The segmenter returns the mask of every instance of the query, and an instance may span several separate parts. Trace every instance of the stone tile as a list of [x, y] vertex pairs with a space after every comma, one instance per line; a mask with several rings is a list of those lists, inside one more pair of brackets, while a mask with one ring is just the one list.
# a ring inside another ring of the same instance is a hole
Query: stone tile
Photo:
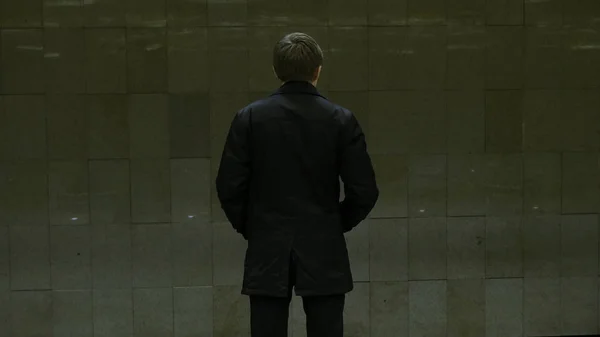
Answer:
[[523, 186], [524, 212], [528, 214], [559, 214], [561, 210], [561, 156], [557, 153], [532, 153], [523, 155], [524, 169]]
[[44, 73], [44, 41], [42, 29], [3, 29], [0, 35], [2, 41], [2, 45], [0, 51], [0, 65], [3, 71], [2, 77], [0, 80], [0, 91], [4, 94], [40, 94], [45, 92], [45, 77], [39, 75]]
[[[369, 89], [374, 91], [377, 90], [398, 90], [407, 89], [408, 62], [407, 61], [409, 31], [408, 27], [373, 27], [369, 29]], [[399, 25], [393, 21], [405, 19], [391, 18], [386, 16], [379, 17], [379, 21], [390, 21], [395, 25]], [[370, 21], [372, 21], [371, 16], [376, 16], [372, 12], [370, 15]], [[391, 11], [386, 13], [394, 15]], [[391, 105], [390, 108], [397, 105]], [[376, 4], [372, 6], [380, 6]]]
[[243, 0], [235, 2], [225, 2], [214, 0], [207, 0], [208, 12], [208, 26], [239, 26], [246, 25], [248, 21], [248, 7], [247, 0]]
[[[10, 244], [9, 228], [8, 226], [0, 226], [0, 294], [10, 291], [10, 257], [9, 242]], [[0, 336], [4, 337], [1, 333], [2, 331], [0, 329]], [[1, 323], [1, 317], [0, 320]]]
[[41, 2], [38, 0], [27, 0], [18, 2], [8, 1], [4, 1], [0, 2], [0, 25], [4, 27], [37, 27], [41, 26], [42, 20], [42, 11]]
[[562, 150], [566, 152], [568, 151], [579, 152], [596, 152], [600, 147], [600, 116], [597, 112], [600, 108], [600, 97], [596, 89], [585, 89], [583, 90], [562, 90], [560, 94], [561, 96], [561, 118], [559, 122], [561, 126], [561, 132]]
[[85, 51], [84, 49], [85, 37], [83, 29], [46, 28], [44, 32], [44, 49], [45, 83], [46, 92], [51, 93], [84, 93], [86, 88], [85, 83]]
[[91, 228], [88, 226], [56, 226], [51, 228], [50, 236], [51, 256], [52, 286], [52, 290], [69, 290], [92, 289], [91, 240]]
[[167, 25], [170, 27], [183, 27], [187, 28], [192, 27], [202, 27], [207, 25], [208, 19], [208, 9], [207, 0], [196, 1], [174, 0], [169, 0], [166, 2], [167, 12]]
[[11, 309], [10, 292], [2, 290], [0, 293], [0, 336], [5, 337], [12, 337], [11, 326]]
[[[518, 89], [522, 87], [523, 81], [523, 64], [524, 54], [523, 47], [524, 31], [522, 27], [499, 26], [487, 28], [486, 65], [486, 89]], [[518, 1], [523, 0], [511, 0], [511, 2]], [[497, 3], [497, 0], [492, 1]]]
[[130, 226], [114, 225], [98, 226], [94, 226], [92, 230], [92, 255], [93, 277], [93, 289], [105, 289], [128, 288], [132, 288], [132, 236]]
[[[208, 31], [209, 69], [211, 91], [220, 92], [244, 92], [248, 90], [249, 60], [248, 54], [249, 50], [248, 43], [248, 28], [236, 27], [227, 28], [210, 28]], [[232, 77], [240, 80], [231, 81]]]
[[92, 2], [84, 2], [83, 8], [84, 10], [84, 23], [86, 27], [124, 27], [126, 23], [127, 2], [119, 0], [100, 0]]
[[408, 0], [408, 23], [411, 25], [442, 25], [446, 23], [447, 13], [447, 6], [445, 1], [439, 0], [432, 0], [420, 1]]
[[60, 337], [68, 337], [72, 336], [93, 337], [93, 299], [91, 291], [53, 291], [52, 294], [53, 336]]
[[562, 335], [589, 335], [598, 334], [598, 319], [599, 315], [598, 302], [598, 278], [595, 276], [587, 278], [565, 278], [561, 279], [561, 315]]
[[485, 278], [486, 252], [486, 235], [485, 218], [479, 217], [466, 217], [462, 218], [455, 217], [447, 219], [447, 279], [480, 279]]
[[170, 288], [156, 288], [152, 289], [133, 289], [133, 335], [137, 337], [145, 336], [152, 337], [167, 337], [174, 336], [174, 309], [173, 290]]
[[407, 95], [401, 96], [399, 92], [391, 91], [375, 91], [370, 91], [368, 100], [369, 104], [369, 129], [378, 131], [369, 135], [370, 137], [369, 142], [370, 151], [372, 155], [398, 155], [408, 153], [408, 145], [406, 141], [406, 134], [402, 133], [407, 129], [406, 122], [406, 118], [400, 114], [397, 107], [401, 104], [407, 104], [403, 100]]
[[[206, 27], [191, 28], [187, 27], [183, 28], [170, 28], [167, 33], [168, 47], [168, 88], [170, 93], [204, 93], [208, 91], [209, 85], [208, 37], [208, 32]], [[196, 5], [202, 2], [185, 2], [188, 4]], [[190, 14], [195, 15], [196, 11]]]
[[[393, 114], [390, 119], [396, 119], [398, 127], [393, 130], [393, 137], [398, 138], [401, 143], [401, 147], [391, 151], [385, 151], [386, 154], [390, 153], [433, 154], [445, 153], [447, 146], [446, 123], [447, 122], [445, 98], [445, 92], [434, 90], [429, 91], [403, 91], [393, 93], [395, 100], [402, 102], [395, 110], [389, 106], [385, 108], [390, 110], [384, 114]], [[372, 128], [379, 131], [383, 120], [374, 118], [371, 120], [379, 124], [372, 123]], [[398, 142], [398, 140], [386, 140], [387, 146]], [[391, 124], [389, 120], [390, 126], [385, 127], [391, 131]], [[370, 101], [372, 108], [374, 102]], [[378, 148], [377, 144], [374, 144], [376, 149]], [[397, 137], [400, 133], [401, 137]]]
[[599, 15], [598, 14], [600, 9], [599, 5], [596, 1], [584, 0], [577, 0], [564, 3], [561, 9], [564, 11], [564, 25], [568, 26], [583, 27], [590, 27], [592, 26], [597, 27], [598, 19]]
[[215, 286], [213, 290], [214, 292], [213, 310], [214, 320], [213, 320], [215, 336], [223, 336], [250, 337], [250, 330], [249, 301], [247, 297], [240, 294], [239, 286]]
[[129, 144], [130, 140], [129, 131], [128, 98], [126, 95], [86, 95], [86, 111], [88, 115], [88, 138], [89, 156], [93, 159], [106, 159], [129, 158]]
[[49, 163], [49, 213], [51, 225], [85, 225], [90, 223], [90, 217], [89, 212], [90, 208], [89, 201], [89, 179], [88, 166], [87, 161], [53, 161]]
[[94, 337], [129, 337], [133, 336], [133, 295], [131, 289], [114, 289], [110, 290], [95, 290], [93, 294]]
[[82, 95], [50, 95], [46, 97], [47, 119], [47, 130], [48, 156], [50, 159], [61, 160], [77, 159], [84, 160], [88, 160], [88, 147], [87, 142], [88, 128], [88, 116], [85, 107], [85, 97]]
[[392, 336], [407, 337], [409, 328], [408, 313], [409, 315], [408, 282], [371, 282], [370, 285], [370, 337], [385, 337]]
[[371, 26], [402, 26], [408, 24], [408, 0], [402, 0], [393, 2], [382, 0], [370, 0], [368, 3], [368, 24]]
[[485, 157], [481, 155], [464, 155], [450, 155], [448, 158], [448, 199], [447, 212], [449, 216], [478, 216], [485, 215], [487, 208], [486, 173], [487, 167]]
[[522, 25], [524, 22], [524, 0], [511, 0], [507, 1], [493, 0], [486, 1], [486, 24], [491, 25]]
[[562, 140], [563, 128], [561, 113], [562, 98], [559, 90], [546, 89], [542, 90], [528, 90], [523, 93], [523, 151], [528, 152], [526, 156], [533, 152], [538, 152], [542, 151], [546, 152], [557, 151], [563, 148]]
[[169, 222], [171, 218], [171, 214], [170, 195], [171, 191], [170, 182], [170, 164], [168, 159], [163, 160], [135, 160], [130, 163], [131, 171], [131, 190], [132, 196], [131, 203], [132, 221], [135, 223], [152, 223]]
[[599, 257], [599, 245], [598, 240], [599, 236], [598, 219], [598, 215], [568, 215], [562, 216], [561, 231], [561, 276], [566, 277], [590, 277], [598, 275]]
[[499, 217], [488, 217], [486, 220], [486, 278], [498, 278], [523, 277], [523, 258], [522, 229], [521, 219], [517, 217], [497, 218]]
[[52, 293], [49, 291], [15, 291], [10, 293], [12, 336], [17, 337], [40, 336], [53, 336], [53, 326]]
[[94, 225], [104, 225], [127, 224], [131, 222], [131, 199], [130, 176], [130, 166], [128, 160], [91, 160], [89, 164], [90, 202], [91, 223]]
[[417, 281], [413, 282], [409, 282], [409, 335], [415, 337], [431, 336], [432, 337], [442, 337], [447, 335], [447, 286], [446, 281]]
[[[564, 47], [564, 61], [562, 69], [563, 87], [580, 89], [585, 88], [596, 88], [600, 85], [600, 81], [598, 78], [600, 74], [600, 67], [596, 61], [600, 55], [600, 50], [593, 48], [589, 48], [586, 46], [594, 46], [600, 43], [600, 35], [597, 28], [588, 29], [571, 27], [570, 29], [565, 29], [566, 33], [563, 41]], [[596, 22], [598, 22], [598, 18], [595, 18]]]
[[234, 231], [229, 223], [223, 223], [221, 224], [214, 224], [213, 233], [213, 243], [230, 242], [226, 245], [218, 244], [213, 245], [213, 279], [214, 285], [242, 285], [244, 270], [244, 258], [247, 247], [247, 243], [240, 234]]
[[[434, 26], [420, 26], [416, 23], [417, 26], [410, 27], [408, 31], [407, 52], [404, 56], [407, 64], [407, 78], [397, 80], [406, 81], [404, 87], [410, 89], [424, 89], [439, 90], [445, 88], [445, 79], [447, 68], [447, 50], [448, 36], [446, 27]], [[427, 8], [422, 6], [422, 1], [409, 1], [410, 4], [418, 4], [419, 10]], [[436, 21], [441, 19], [437, 14], [432, 14], [431, 20]], [[439, 0], [426, 0], [430, 2], [442, 3], [443, 8], [443, 2]], [[445, 12], [444, 17], [440, 20], [445, 20]], [[428, 24], [426, 21], [422, 24]]]
[[404, 156], [386, 155], [373, 155], [372, 160], [377, 179], [377, 181], [380, 191], [378, 202], [372, 211], [370, 217], [375, 218], [385, 218], [406, 217], [408, 205], [408, 167], [407, 160]]
[[163, 92], [167, 89], [168, 83], [167, 41], [166, 30], [163, 28], [129, 28], [127, 31], [127, 69], [128, 93], [152, 93]]
[[523, 206], [523, 158], [521, 154], [501, 154], [499, 155], [489, 155], [485, 156], [486, 170], [485, 184], [487, 209], [485, 213], [489, 216], [516, 216], [522, 214]]
[[370, 220], [370, 264], [370, 281], [404, 281], [408, 280], [408, 224], [406, 219], [380, 219], [378, 220]]
[[218, 166], [225, 143], [228, 132], [232, 121], [236, 113], [243, 108], [249, 103], [249, 97], [248, 93], [215, 93], [211, 92], [209, 105], [210, 109], [210, 156], [212, 164], [216, 164]]
[[13, 161], [17, 160], [40, 159], [46, 160], [47, 156], [46, 111], [44, 96], [14, 95], [16, 96], [3, 96], [0, 109], [0, 159]]
[[525, 277], [534, 277], [541, 278], [556, 277], [560, 276], [561, 256], [561, 220], [560, 216], [528, 216], [523, 219], [522, 235], [523, 237], [523, 264]]
[[48, 227], [42, 226], [10, 226], [10, 280], [11, 290], [15, 291], [22, 290], [45, 290], [51, 288], [51, 279], [49, 239], [49, 231]]
[[501, 91], [486, 91], [486, 152], [491, 153], [511, 153], [520, 152], [522, 148], [523, 130], [522, 124], [523, 94], [521, 90], [503, 90]]
[[214, 247], [212, 233], [213, 229], [211, 223], [207, 222], [203, 222], [196, 224], [173, 224], [173, 242], [176, 243], [173, 247], [173, 284], [178, 287], [197, 286], [208, 286], [213, 284], [213, 270], [212, 251]]
[[172, 159], [171, 164], [171, 221], [175, 223], [181, 223], [193, 221], [209, 221], [211, 205], [210, 194], [212, 181], [210, 175], [210, 159]]
[[528, 26], [538, 26], [542, 27], [553, 26], [562, 26], [563, 22], [563, 2], [559, 0], [550, 0], [545, 2], [529, 1], [525, 1], [525, 24]]
[[[486, 31], [484, 26], [471, 26], [457, 25], [448, 27], [447, 39], [448, 39], [447, 63], [446, 67], [445, 84], [446, 89], [477, 91], [482, 90], [485, 86], [486, 42]], [[459, 1], [480, 2], [483, 0], [450, 0], [453, 1]], [[450, 11], [453, 7], [449, 5], [448, 10]], [[448, 18], [452, 21], [454, 19]]]
[[364, 283], [360, 282], [354, 284], [354, 290], [346, 296], [346, 299], [344, 313], [344, 323], [345, 327], [344, 331], [344, 335], [348, 337], [357, 337], [368, 336], [370, 332], [370, 288], [369, 283]]
[[64, 2], [60, 0], [43, 0], [43, 25], [46, 27], [82, 27], [84, 23], [84, 4], [82, 0], [75, 0], [67, 2]]
[[174, 337], [199, 336], [213, 337], [213, 287], [191, 287], [189, 288], [174, 288], [173, 292], [174, 298]]
[[367, 220], [362, 223], [351, 231], [345, 234], [350, 261], [353, 279], [356, 282], [368, 282], [370, 278], [370, 225], [374, 222], [379, 222], [376, 220]]
[[[254, 91], [249, 92], [247, 98], [248, 96], [247, 101], [251, 103], [254, 102], [261, 100], [269, 96], [274, 92], [267, 90], [265, 91], [258, 91], [254, 92]], [[327, 94], [327, 96], [325, 96], [331, 100], [333, 99], [329, 96], [329, 92], [326, 92], [320, 89], [318, 89], [321, 94], [323, 95]], [[351, 94], [355, 94], [352, 92], [345, 92]]]
[[132, 244], [133, 286], [137, 288], [142, 287], [170, 287], [173, 283], [173, 260], [172, 256], [173, 252], [173, 244], [171, 235], [172, 230], [170, 225], [134, 225], [132, 229]]
[[369, 54], [368, 49], [363, 47], [368, 44], [369, 35], [366, 27], [333, 27], [329, 29], [329, 44], [330, 52], [327, 70], [330, 77], [329, 89], [333, 90], [348, 91], [362, 91], [368, 89], [369, 69], [369, 64], [368, 60]]
[[19, 225], [44, 226], [48, 224], [48, 194], [47, 165], [46, 161], [38, 160], [31, 160], [29, 161], [8, 163], [4, 161], [0, 166], [0, 224], [5, 225]]
[[292, 20], [289, 2], [278, 1], [274, 0], [247, 0], [248, 20], [248, 24], [254, 26], [261, 26], [265, 27], [272, 26], [278, 27], [290, 24]]
[[[557, 89], [561, 88], [562, 82], [562, 67], [564, 59], [563, 42], [563, 33], [562, 29], [555, 27], [528, 27], [525, 32], [525, 43], [526, 47], [525, 52], [524, 66], [525, 75], [525, 87], [533, 89]], [[540, 4], [548, 4], [557, 3], [554, 0], [550, 0]], [[527, 3], [533, 6], [534, 2], [528, 0]]]
[[127, 4], [126, 21], [128, 26], [133, 27], [165, 27], [167, 23], [166, 17], [167, 9], [166, 0], [128, 0]]
[[561, 320], [560, 311], [561, 307], [560, 300], [561, 283], [559, 278], [529, 278], [524, 280], [524, 335], [529, 336], [557, 336], [561, 335]]
[[442, 153], [446, 151], [446, 120], [445, 97], [444, 93], [437, 91], [370, 91], [369, 96], [369, 110], [371, 114], [369, 118], [369, 129], [378, 131], [370, 134], [371, 153], [376, 154], [396, 155], [409, 153], [418, 154], [431, 154]]
[[447, 111], [447, 153], [454, 154], [484, 153], [485, 149], [485, 96], [484, 91], [474, 90], [465, 90], [463, 91], [450, 91], [446, 92], [447, 103], [446, 107]]
[[278, 26], [269, 26], [267, 27], [250, 27], [248, 30], [248, 43], [253, 46], [248, 51], [248, 60], [250, 67], [248, 70], [248, 86], [250, 91], [257, 92], [269, 92], [273, 91], [281, 84], [279, 79], [276, 76], [273, 70], [273, 50], [275, 43], [284, 36], [283, 28]]
[[367, 24], [369, 12], [368, 11], [370, 1], [362, 0], [345, 1], [339, 0], [332, 0], [328, 2], [329, 26], [366, 26]]
[[161, 94], [150, 94], [146, 95], [133, 95], [129, 96], [130, 159], [145, 159], [156, 158], [165, 159], [170, 157], [169, 122], [168, 96]]
[[485, 280], [468, 280], [452, 280], [447, 282], [447, 329], [448, 337], [477, 337], [485, 335]]
[[445, 218], [423, 218], [421, 219], [411, 219], [409, 222], [408, 239], [409, 259], [409, 280], [437, 280], [446, 279], [447, 249], [447, 226]]
[[447, 186], [447, 159], [445, 155], [430, 155], [418, 156], [410, 157], [409, 162], [408, 193], [408, 205], [410, 217], [435, 217], [446, 216], [446, 206], [447, 202], [446, 198]]
[[127, 60], [126, 29], [112, 28], [110, 29], [85, 29], [86, 59], [86, 88], [88, 93], [98, 94], [101, 93], [125, 93], [127, 90]]
[[486, 18], [486, 2], [483, 0], [449, 0], [446, 4], [448, 15], [447, 20], [449, 24], [481, 26], [485, 24]]
[[486, 281], [486, 336], [494, 337], [505, 336], [523, 336], [523, 279], [491, 279]]
[[323, 27], [328, 25], [328, 13], [326, 9], [315, 11], [314, 8], [318, 8], [321, 6], [326, 7], [321, 0], [312, 0], [305, 2], [299, 2], [293, 1], [289, 2], [288, 15], [291, 25], [300, 27], [304, 26]]
[[171, 158], [210, 158], [210, 116], [209, 99], [206, 94], [182, 94], [182, 95], [169, 95], [169, 122], [170, 150]]

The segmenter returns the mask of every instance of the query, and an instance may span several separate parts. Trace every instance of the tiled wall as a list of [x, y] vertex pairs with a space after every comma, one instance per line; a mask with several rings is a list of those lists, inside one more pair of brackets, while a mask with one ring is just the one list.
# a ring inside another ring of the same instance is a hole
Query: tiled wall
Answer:
[[[215, 198], [213, 180], [225, 134], [234, 111], [278, 87], [269, 67], [272, 44], [286, 32], [305, 31], [317, 38], [327, 54], [321, 89], [328, 97], [354, 110], [365, 128], [381, 186], [381, 200], [369, 220], [347, 236], [357, 285], [347, 302], [347, 337], [498, 337], [598, 333], [600, 170], [600, 0], [52, 0], [0, 0], [0, 337], [248, 337], [248, 299], [239, 295], [244, 242], [227, 224]], [[293, 301], [292, 337], [304, 337], [300, 301]]]

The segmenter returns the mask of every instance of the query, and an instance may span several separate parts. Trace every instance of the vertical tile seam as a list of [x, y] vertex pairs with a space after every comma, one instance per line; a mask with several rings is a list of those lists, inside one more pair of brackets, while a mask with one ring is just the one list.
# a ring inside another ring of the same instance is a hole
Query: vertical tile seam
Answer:
[[168, 17], [168, 0], [163, 0], [164, 6], [164, 18], [165, 26], [163, 34], [164, 34], [164, 49], [166, 65], [165, 66], [164, 91], [165, 89], [165, 107], [167, 118], [167, 132], [169, 140], [169, 154], [167, 158], [168, 169], [167, 176], [169, 183], [169, 197], [168, 201], [169, 207], [169, 227], [170, 231], [169, 235], [170, 247], [170, 281], [171, 309], [171, 321], [172, 336], [176, 336], [175, 311], [175, 288], [174, 276], [175, 272], [174, 267], [174, 257], [172, 244], [174, 243], [173, 237], [174, 233], [173, 218], [173, 207], [172, 202], [173, 198], [172, 187], [172, 170], [170, 145], [171, 133], [171, 121], [169, 107], [170, 90], [169, 83], [170, 66], [169, 57], [169, 33], [170, 27]]
[[[369, 24], [369, 7], [368, 0], [364, 0], [363, 3], [366, 17], [365, 24], [365, 33], [367, 49], [366, 56], [366, 70], [367, 68], [366, 87], [367, 91], [366, 98], [367, 133], [371, 135], [370, 128], [371, 111], [370, 96], [371, 83], [370, 79], [371, 75], [371, 66], [370, 68], [371, 60], [371, 28]], [[368, 265], [368, 272], [367, 274], [369, 282], [368, 303], [368, 307], [369, 329], [368, 333], [370, 337], [373, 330], [373, 313], [372, 308], [373, 298], [371, 272], [371, 261], [372, 263], [371, 254], [371, 241], [373, 220], [368, 220], [367, 257]], [[331, 18], [328, 19], [328, 24], [331, 25]]]
[[564, 329], [563, 310], [563, 280], [564, 276], [563, 255], [563, 234], [564, 202], [563, 194], [564, 190], [564, 163], [565, 155], [564, 151], [559, 151], [560, 165], [560, 197], [561, 203], [559, 219], [559, 260], [558, 262], [559, 268], [558, 272], [559, 276], [559, 325], [560, 333], [562, 333]]

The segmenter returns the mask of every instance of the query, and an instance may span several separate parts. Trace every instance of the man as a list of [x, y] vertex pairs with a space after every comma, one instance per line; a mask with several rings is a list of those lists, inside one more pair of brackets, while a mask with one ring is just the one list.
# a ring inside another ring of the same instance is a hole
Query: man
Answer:
[[[275, 45], [273, 59], [273, 69], [283, 85], [270, 97], [247, 106], [237, 113], [231, 125], [224, 149], [216, 182], [218, 195], [222, 207], [232, 226], [248, 241], [242, 293], [250, 296], [252, 337], [287, 337], [289, 308], [293, 287], [297, 296], [302, 296], [307, 320], [307, 337], [343, 337], [343, 314], [345, 295], [354, 288], [344, 234], [365, 219], [376, 203], [379, 194], [371, 161], [368, 154], [364, 135], [354, 115], [349, 111], [328, 101], [316, 89], [323, 61], [323, 51], [309, 35], [294, 32], [286, 36]], [[340, 203], [340, 177], [344, 185], [345, 199]]]

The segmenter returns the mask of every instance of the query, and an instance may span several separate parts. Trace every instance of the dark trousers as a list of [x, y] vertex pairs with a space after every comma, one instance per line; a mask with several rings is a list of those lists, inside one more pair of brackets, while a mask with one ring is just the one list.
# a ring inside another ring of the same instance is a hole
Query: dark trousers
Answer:
[[[289, 292], [287, 297], [250, 296], [251, 324], [251, 337], [288, 337], [288, 329], [289, 309], [292, 296], [292, 291], [293, 287], [296, 283], [295, 270], [296, 265], [294, 253], [290, 258], [289, 288]], [[306, 318], [307, 337], [343, 337], [343, 314], [345, 302], [345, 294], [340, 295], [318, 296], [309, 296], [303, 297], [303, 306]]]
[[[303, 305], [306, 316], [307, 337], [343, 337], [343, 315], [345, 299], [345, 295], [334, 295], [330, 296], [319, 296], [303, 297]], [[251, 314], [251, 337], [288, 337], [288, 322], [291, 297], [283, 298], [259, 296], [250, 296]]]

